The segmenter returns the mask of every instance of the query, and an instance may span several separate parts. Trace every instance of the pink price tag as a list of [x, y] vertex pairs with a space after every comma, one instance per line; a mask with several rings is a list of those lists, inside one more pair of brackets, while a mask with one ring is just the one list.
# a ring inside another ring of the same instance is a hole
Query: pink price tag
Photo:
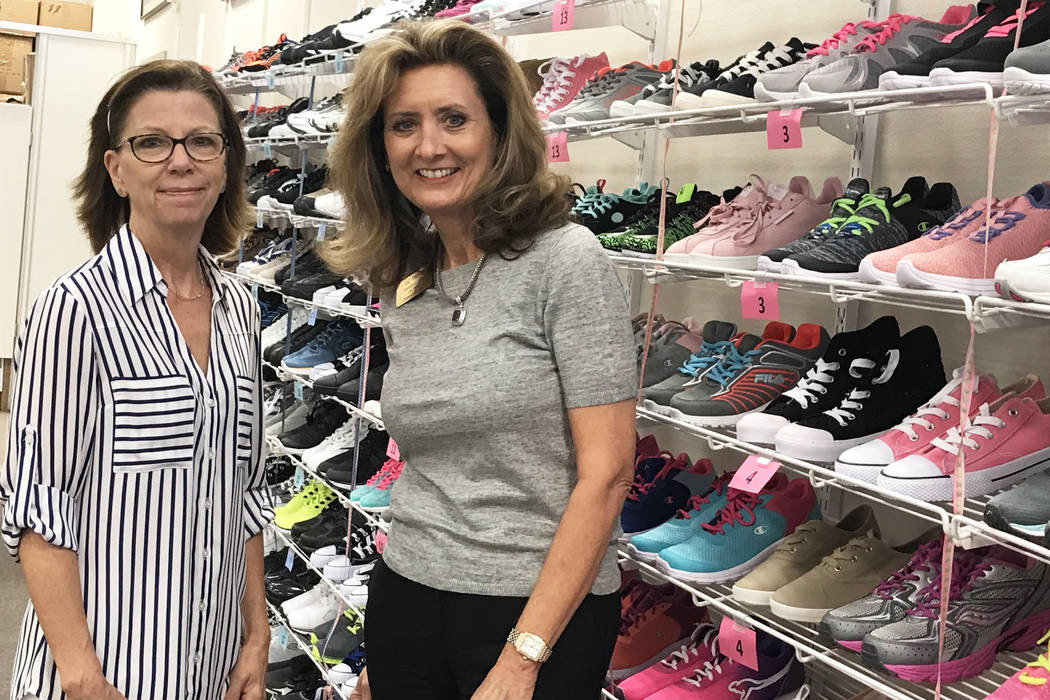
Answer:
[[779, 462], [751, 455], [744, 462], [737, 470], [729, 485], [731, 488], [755, 494], [759, 493], [774, 475], [780, 466]]
[[801, 121], [803, 109], [799, 108], [791, 110], [770, 111], [767, 115], [767, 146], [769, 150], [802, 148]]
[[387, 542], [387, 537], [386, 533], [381, 530], [378, 530], [375, 535], [376, 551], [381, 555], [383, 551]]
[[560, 2], [556, 2], [553, 9], [552, 28], [553, 31], [561, 31], [573, 28], [574, 18], [574, 10], [575, 0], [561, 0]]
[[564, 132], [558, 132], [547, 135], [547, 162], [570, 162], [567, 145], [567, 134]]
[[389, 439], [386, 454], [390, 459], [397, 461], [401, 460], [399, 449], [397, 445], [393, 439]]
[[778, 286], [776, 282], [745, 281], [741, 288], [741, 313], [743, 318], [767, 320], [779, 320], [778, 291]]
[[719, 651], [734, 661], [754, 670], [758, 670], [756, 631], [748, 627], [739, 625], [730, 616], [724, 616], [719, 629], [718, 643]]

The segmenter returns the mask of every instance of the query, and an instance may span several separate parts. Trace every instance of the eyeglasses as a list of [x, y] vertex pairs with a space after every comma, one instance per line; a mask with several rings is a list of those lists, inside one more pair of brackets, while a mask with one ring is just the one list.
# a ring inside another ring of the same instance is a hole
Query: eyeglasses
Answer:
[[178, 139], [162, 134], [148, 134], [131, 136], [115, 145], [113, 150], [117, 150], [126, 143], [130, 146], [134, 156], [142, 162], [151, 163], [160, 163], [170, 158], [177, 144], [182, 144], [191, 159], [201, 162], [211, 161], [222, 155], [228, 144], [227, 137], [220, 133], [205, 132], [194, 134]]

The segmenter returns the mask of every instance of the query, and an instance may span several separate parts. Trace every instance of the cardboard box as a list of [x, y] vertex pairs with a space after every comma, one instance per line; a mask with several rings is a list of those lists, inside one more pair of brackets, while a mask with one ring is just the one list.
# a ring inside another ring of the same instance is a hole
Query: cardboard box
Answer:
[[40, 3], [38, 25], [85, 31], [91, 31], [93, 6], [85, 3], [61, 1], [52, 2], [46, 1]]
[[0, 93], [22, 93], [25, 74], [26, 57], [33, 51], [33, 38], [8, 34], [0, 34]]
[[39, 0], [0, 0], [0, 21], [6, 21], [30, 24], [37, 24], [39, 8]]

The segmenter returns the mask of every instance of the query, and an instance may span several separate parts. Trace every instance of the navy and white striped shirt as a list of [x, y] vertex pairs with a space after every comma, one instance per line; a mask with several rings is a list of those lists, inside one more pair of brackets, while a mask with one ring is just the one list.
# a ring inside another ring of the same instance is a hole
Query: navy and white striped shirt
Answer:
[[[105, 677], [130, 700], [220, 699], [239, 651], [246, 540], [264, 529], [274, 510], [264, 473], [259, 308], [246, 289], [221, 275], [203, 246], [199, 256], [213, 292], [210, 353], [207, 375], [198, 367], [165, 302], [168, 288], [140, 242], [124, 226], [97, 256], [51, 285], [32, 306], [15, 349], [16, 381], [5, 470], [0, 475], [3, 541], [15, 557], [23, 529], [35, 531], [50, 543], [77, 553], [86, 618]], [[63, 696], [55, 664], [31, 603], [24, 616], [11, 683], [11, 697], [34, 696], [47, 700]]]

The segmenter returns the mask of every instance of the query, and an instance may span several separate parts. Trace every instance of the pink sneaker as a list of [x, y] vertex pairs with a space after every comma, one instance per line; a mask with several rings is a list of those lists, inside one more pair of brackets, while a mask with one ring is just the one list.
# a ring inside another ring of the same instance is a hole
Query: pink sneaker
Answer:
[[[984, 225], [986, 199], [982, 198], [962, 209], [940, 226], [933, 228], [918, 238], [902, 245], [868, 254], [860, 263], [859, 274], [861, 281], [871, 284], [882, 284], [897, 286], [897, 264], [906, 255], [924, 253], [938, 250], [974, 233]], [[993, 218], [996, 214], [997, 200], [993, 200]]]
[[1032, 187], [1023, 195], [1002, 201], [988, 229], [982, 228], [968, 236], [936, 251], [906, 256], [897, 264], [897, 281], [903, 287], [945, 290], [973, 295], [995, 295], [994, 273], [998, 264], [1006, 260], [1018, 260], [1034, 256], [1046, 242], [1046, 233], [1050, 228], [1050, 185], [1041, 183]]
[[569, 59], [555, 58], [550, 61], [544, 77], [544, 83], [534, 100], [540, 121], [546, 121], [550, 113], [562, 108], [572, 101], [593, 75], [602, 69], [610, 67], [606, 52], [594, 56], [583, 54]]
[[460, 18], [470, 22], [469, 12], [471, 7], [481, 0], [459, 0], [451, 7], [434, 14], [434, 18]]
[[679, 681], [715, 659], [718, 653], [717, 641], [718, 629], [711, 624], [703, 623], [696, 626], [689, 641], [660, 661], [644, 670], [629, 677], [617, 685], [625, 700], [644, 700], [658, 691]]
[[[1036, 660], [1029, 663], [1023, 667], [994, 692], [987, 696], [986, 700], [1050, 700], [1050, 660], [1048, 651], [1039, 655]], [[1039, 640], [1038, 644], [1046, 644], [1050, 638], [1050, 631]]]
[[[959, 425], [961, 393], [963, 386], [963, 369], [953, 370], [953, 379], [940, 391], [910, 417], [881, 437], [843, 452], [835, 463], [835, 470], [847, 476], [876, 484], [880, 472], [892, 463], [925, 450], [935, 438], [943, 437], [950, 429]], [[1043, 383], [1035, 375], [1028, 375], [1004, 390], [1000, 390], [993, 376], [980, 374], [972, 395], [970, 415], [974, 415], [980, 406], [993, 403], [1007, 393], [1035, 400], [1045, 398]]]
[[817, 200], [810, 198], [811, 187], [807, 177], [797, 176], [792, 178], [788, 186], [771, 184], [766, 187], [766, 198], [752, 208], [744, 225], [733, 229], [729, 235], [704, 239], [689, 250], [690, 263], [755, 270], [760, 256], [765, 252], [796, 240], [828, 217], [832, 203], [844, 193], [842, 184], [838, 177], [827, 179]]
[[963, 448], [965, 459], [965, 489], [967, 497], [974, 497], [1000, 490], [1046, 468], [1050, 460], [1050, 399], [1035, 400], [1005, 393], [994, 403], [981, 405], [962, 436], [955, 427], [942, 438], [934, 439], [926, 450], [892, 463], [881, 472], [877, 481], [878, 486], [922, 500], [945, 501], [952, 497], [952, 473], [955, 468], [958, 451]]

